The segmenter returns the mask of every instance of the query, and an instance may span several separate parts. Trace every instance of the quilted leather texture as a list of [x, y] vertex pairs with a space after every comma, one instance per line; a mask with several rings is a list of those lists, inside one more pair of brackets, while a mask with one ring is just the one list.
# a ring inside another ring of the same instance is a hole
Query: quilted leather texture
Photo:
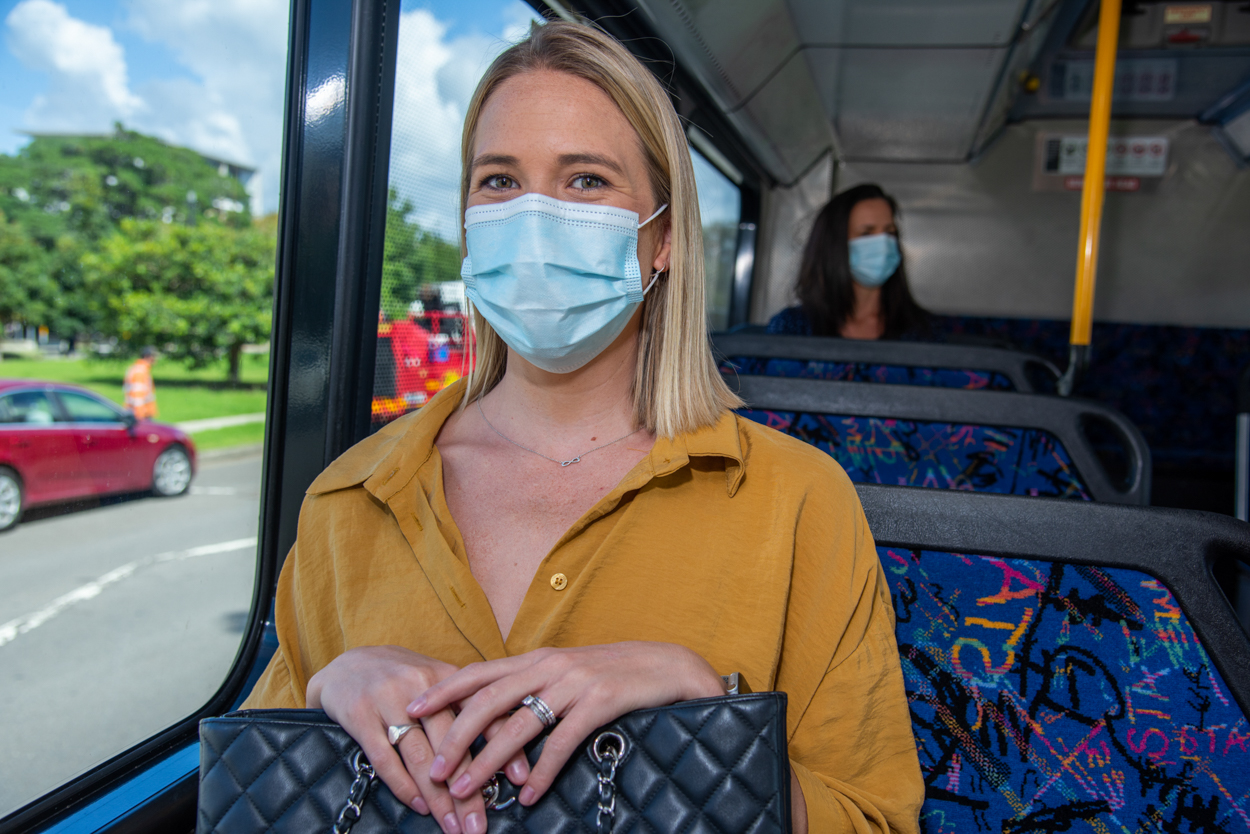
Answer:
[[[762, 693], [701, 700], [631, 713], [602, 729], [621, 733], [628, 747], [616, 775], [617, 799], [613, 833], [778, 834], [789, 831], [789, 768], [786, 746], [784, 693]], [[331, 831], [354, 777], [348, 761], [358, 745], [319, 710], [253, 710], [202, 720], [198, 833], [306, 832]], [[553, 789], [530, 809], [516, 804], [487, 813], [490, 834], [589, 834], [596, 831], [597, 773], [588, 745], [562, 772]], [[370, 792], [353, 834], [439, 834], [437, 823], [404, 807], [379, 780]], [[535, 762], [541, 749], [541, 738], [527, 753]], [[515, 788], [505, 783], [505, 796], [515, 796]]]

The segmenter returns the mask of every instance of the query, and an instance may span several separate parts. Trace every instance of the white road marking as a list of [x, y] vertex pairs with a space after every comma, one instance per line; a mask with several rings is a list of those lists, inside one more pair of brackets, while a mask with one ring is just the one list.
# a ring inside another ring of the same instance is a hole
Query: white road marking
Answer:
[[66, 609], [78, 603], [95, 598], [107, 587], [135, 574], [138, 570], [157, 564], [235, 551], [257, 546], [257, 537], [252, 537], [157, 554], [127, 563], [59, 597], [35, 612], [0, 625], [0, 647], [44, 624]]
[[231, 487], [210, 487], [192, 486], [189, 490], [191, 494], [198, 495], [232, 496], [240, 494], [241, 490]]

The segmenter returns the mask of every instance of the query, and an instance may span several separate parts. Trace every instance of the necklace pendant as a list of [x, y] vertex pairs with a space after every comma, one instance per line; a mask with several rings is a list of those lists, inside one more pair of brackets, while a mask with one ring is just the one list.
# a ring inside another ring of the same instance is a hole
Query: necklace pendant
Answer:
[[562, 461], [560, 463], [561, 468], [566, 467], [572, 464], [580, 462], [580, 455], [570, 460]]

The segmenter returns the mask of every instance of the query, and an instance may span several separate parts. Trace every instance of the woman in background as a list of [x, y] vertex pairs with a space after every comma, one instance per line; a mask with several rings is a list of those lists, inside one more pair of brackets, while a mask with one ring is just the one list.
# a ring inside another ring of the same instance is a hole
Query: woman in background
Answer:
[[796, 289], [799, 305], [779, 312], [769, 323], [767, 332], [776, 334], [834, 336], [862, 340], [923, 338], [929, 335], [928, 313], [915, 302], [910, 292], [898, 240], [897, 202], [876, 185], [864, 183], [837, 194], [819, 213], [804, 251]]

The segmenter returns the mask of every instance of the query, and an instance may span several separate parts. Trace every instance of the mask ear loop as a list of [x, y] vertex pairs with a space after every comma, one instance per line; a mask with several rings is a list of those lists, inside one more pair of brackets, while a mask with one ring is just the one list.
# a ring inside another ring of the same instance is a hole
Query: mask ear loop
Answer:
[[[655, 212], [638, 226], [639, 230], [653, 220], [667, 208], [669, 204], [665, 203], [658, 208]], [[660, 274], [667, 271], [667, 267], [663, 270], [657, 270], [652, 273], [651, 280], [643, 292], [644, 297], [655, 284]]]
[[667, 271], [667, 266], [664, 270], [655, 270], [651, 276], [651, 280], [643, 292], [644, 297], [648, 293], [658, 280], [659, 275], [660, 275]]
[[644, 221], [638, 225], [638, 229], [640, 229], [649, 223], [665, 210], [668, 206], [667, 203], [663, 205]]

